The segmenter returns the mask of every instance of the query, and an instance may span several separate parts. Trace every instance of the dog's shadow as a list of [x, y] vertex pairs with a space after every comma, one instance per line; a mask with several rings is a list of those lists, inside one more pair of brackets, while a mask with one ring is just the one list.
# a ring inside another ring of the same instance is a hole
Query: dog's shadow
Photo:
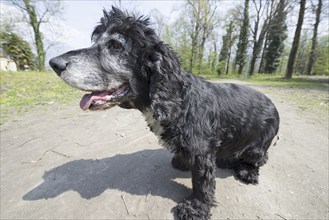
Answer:
[[[170, 164], [172, 156], [167, 150], [160, 149], [154, 150], [145, 150], [129, 154], [119, 154], [112, 157], [96, 160], [89, 159], [87, 160], [77, 160], [69, 162], [45, 172], [43, 176], [44, 181], [39, 185], [23, 196], [23, 200], [34, 200], [54, 198], [67, 191], [73, 190], [79, 193], [82, 198], [90, 199], [98, 196], [108, 189], [117, 189], [135, 195], [145, 195], [149, 194], [171, 199], [176, 202], [182, 201], [185, 197], [191, 193], [191, 189], [175, 181], [176, 178], [191, 178], [190, 172], [184, 172], [173, 169]], [[221, 170], [216, 173], [217, 177], [224, 178], [234, 175], [232, 171], [226, 170]]]

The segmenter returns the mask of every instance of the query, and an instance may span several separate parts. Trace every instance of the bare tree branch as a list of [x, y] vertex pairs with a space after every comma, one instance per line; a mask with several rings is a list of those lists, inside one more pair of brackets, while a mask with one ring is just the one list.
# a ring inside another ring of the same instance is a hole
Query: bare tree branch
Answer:
[[20, 9], [23, 13], [26, 11], [28, 10], [23, 6], [20, 4], [18, 3], [21, 1], [13, 0], [8, 1], [13, 5]]
[[35, 47], [37, 52], [38, 64], [38, 68], [41, 72], [45, 70], [45, 58], [46, 52], [49, 48], [55, 44], [55, 42], [50, 43], [46, 51], [44, 48], [45, 47], [44, 42], [43, 35], [40, 29], [41, 24], [49, 22], [47, 18], [49, 15], [53, 15], [57, 13], [61, 10], [59, 1], [47, 1], [31, 2], [31, 0], [10, 0], [11, 4], [20, 10], [21, 10], [25, 21], [30, 25], [33, 30]]

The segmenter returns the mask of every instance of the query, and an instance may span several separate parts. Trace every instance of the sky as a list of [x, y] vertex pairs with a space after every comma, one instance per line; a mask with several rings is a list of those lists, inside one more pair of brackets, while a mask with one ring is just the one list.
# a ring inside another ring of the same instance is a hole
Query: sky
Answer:
[[[44, 34], [49, 42], [57, 41], [57, 43], [47, 51], [47, 64], [49, 59], [68, 51], [87, 47], [91, 46], [91, 42], [90, 38], [93, 30], [103, 15], [102, 9], [110, 10], [112, 5], [120, 6], [128, 11], [145, 15], [151, 15], [153, 9], [157, 9], [165, 18], [167, 24], [175, 20], [178, 16], [180, 10], [185, 1], [181, 0], [136, 0], [134, 1], [122, 0], [120, 4], [119, 0], [112, 1], [90, 0], [62, 0], [63, 11], [57, 16], [53, 16], [51, 19], [51, 23], [41, 26], [41, 30]], [[6, 0], [0, 0], [1, 17], [1, 22], [9, 17], [14, 17], [21, 12], [12, 6], [10, 6]], [[33, 34], [31, 29], [26, 29], [26, 24], [22, 24], [20, 25], [16, 23], [15, 31], [21, 32], [20, 36], [22, 36], [32, 45]], [[238, 3], [243, 1], [231, 0], [221, 0], [219, 11], [223, 17], [226, 13], [227, 9]], [[298, 10], [294, 10], [295, 14], [289, 22], [289, 39], [292, 39], [298, 15]], [[328, 17], [320, 23], [320, 34], [328, 34]]]
[[[179, 13], [177, 9], [182, 5], [183, 1], [167, 0], [149, 0], [143, 1], [139, 0], [132, 1], [122, 0], [121, 3], [117, 0], [116, 1], [86, 0], [61, 0], [61, 2], [63, 9], [60, 14], [52, 17], [51, 16], [50, 23], [41, 25], [41, 30], [48, 42], [56, 41], [57, 43], [46, 51], [46, 64], [48, 60], [53, 57], [68, 51], [87, 47], [91, 46], [91, 33], [103, 15], [103, 9], [110, 10], [112, 5], [120, 6], [130, 12], [132, 12], [146, 15], [150, 15], [152, 9], [158, 9], [169, 21], [174, 19], [177, 14]], [[1, 17], [1, 23], [6, 20], [14, 18], [19, 20], [21, 12], [6, 1], [0, 0]], [[26, 24], [15, 21], [15, 31], [32, 45], [33, 34], [31, 29], [27, 28]]]
[[[62, 2], [64, 7], [62, 17], [66, 24], [73, 29], [75, 33], [73, 37], [67, 39], [67, 43], [74, 48], [78, 48], [87, 47], [91, 45], [90, 37], [93, 30], [97, 23], [103, 15], [102, 9], [110, 10], [112, 5], [119, 5], [118, 1], [88, 1], [66, 0]], [[170, 19], [177, 14], [177, 10], [174, 10], [183, 2], [177, 1], [168, 1], [160, 0], [154, 1], [148, 0], [150, 1], [122, 1], [121, 3], [123, 8], [127, 9], [129, 12], [131, 11], [142, 14], [149, 15], [152, 9], [156, 8], [164, 15]]]

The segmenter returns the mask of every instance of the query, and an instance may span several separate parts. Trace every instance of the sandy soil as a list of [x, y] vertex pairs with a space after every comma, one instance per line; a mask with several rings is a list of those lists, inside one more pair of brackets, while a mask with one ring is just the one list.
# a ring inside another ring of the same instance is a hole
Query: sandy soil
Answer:
[[[115, 108], [102, 112], [82, 112], [79, 108], [77, 102], [67, 106], [61, 106], [54, 104], [45, 110], [35, 109], [29, 113], [10, 120], [1, 127], [1, 219], [174, 219], [173, 207], [191, 193], [190, 173], [175, 170], [170, 166], [171, 154], [159, 146], [156, 138], [148, 129], [143, 117], [138, 111]], [[287, 100], [284, 95], [286, 91], [260, 86], [255, 88], [264, 91], [277, 105], [282, 121], [280, 131], [281, 141], [269, 150], [269, 162], [260, 170], [260, 184], [256, 186], [245, 185], [236, 180], [230, 170], [217, 169], [217, 181], [216, 198], [219, 206], [212, 209], [212, 219], [329, 219], [328, 191], [328, 116], [325, 120], [311, 112], [305, 111]]]

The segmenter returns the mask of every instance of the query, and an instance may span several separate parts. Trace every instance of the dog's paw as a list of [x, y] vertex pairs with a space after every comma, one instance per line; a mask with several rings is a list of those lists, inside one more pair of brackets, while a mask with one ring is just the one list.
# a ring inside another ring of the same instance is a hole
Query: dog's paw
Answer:
[[177, 210], [177, 214], [180, 220], [208, 220], [210, 217], [210, 207], [196, 199], [192, 199], [194, 200], [186, 200], [176, 206]]
[[259, 176], [258, 168], [254, 167], [250, 165], [240, 165], [236, 172], [236, 177], [243, 182], [249, 184], [254, 184], [254, 185], [258, 184], [258, 174]]

